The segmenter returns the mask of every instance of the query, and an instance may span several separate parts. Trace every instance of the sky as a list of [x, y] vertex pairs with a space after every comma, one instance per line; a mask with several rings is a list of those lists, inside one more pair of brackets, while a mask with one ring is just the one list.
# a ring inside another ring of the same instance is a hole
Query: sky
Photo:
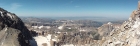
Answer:
[[138, 1], [139, 0], [0, 0], [0, 7], [1, 7], [9, 11], [10, 12], [14, 13], [18, 16], [29, 16], [44, 17], [80, 17], [82, 16], [95, 17], [95, 16], [102, 17], [123, 18], [127, 18], [131, 15], [132, 11], [137, 9]]

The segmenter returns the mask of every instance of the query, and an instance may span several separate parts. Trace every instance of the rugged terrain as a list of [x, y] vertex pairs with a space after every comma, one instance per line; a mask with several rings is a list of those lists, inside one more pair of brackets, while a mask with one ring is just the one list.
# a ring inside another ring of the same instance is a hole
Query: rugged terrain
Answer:
[[[114, 24], [110, 22], [106, 24], [104, 24], [100, 27], [99, 26], [103, 23], [91, 21], [89, 20], [90, 21], [85, 20], [87, 21], [78, 20], [80, 21], [65, 20], [61, 20], [55, 21], [56, 20], [45, 21], [45, 23], [44, 25], [44, 21], [39, 21], [43, 19], [39, 19], [35, 18], [33, 19], [29, 19], [25, 21], [25, 23], [29, 22], [33, 22], [31, 23], [29, 23], [25, 26], [21, 19], [18, 17], [13, 13], [11, 13], [1, 8], [0, 9], [0, 42], [0, 46], [38, 46], [58, 46], [140, 46], [140, 27], [140, 1], [138, 4], [138, 9], [133, 11], [129, 19], [130, 20], [125, 21], [122, 25], [120, 24]], [[26, 27], [27, 25], [28, 29]], [[28, 30], [29, 28], [30, 30], [30, 31]], [[34, 36], [33, 38], [31, 37]], [[34, 42], [36, 41], [37, 43]], [[97, 28], [98, 26], [99, 28]], [[30, 33], [31, 31], [31, 35]], [[46, 23], [47, 22], [49, 23]]]
[[107, 37], [102, 38], [102, 40], [97, 40], [95, 43], [94, 41], [95, 44], [93, 45], [98, 46], [96, 45], [103, 46], [140, 46], [139, 42], [140, 44], [140, 2], [138, 2], [138, 9], [133, 11], [128, 21], [125, 21], [121, 26], [121, 27], [113, 29]]
[[[139, 32], [140, 28], [140, 2], [138, 2], [138, 9], [133, 11], [129, 19], [130, 20], [125, 21], [122, 25], [118, 24], [113, 24], [110, 22], [107, 24], [105, 24], [100, 27], [93, 33], [89, 31], [90, 32], [76, 31], [71, 32], [73, 33], [69, 32], [58, 32], [60, 31], [56, 32], [50, 32], [48, 31], [43, 33], [45, 37], [50, 38], [49, 41], [51, 43], [45, 43], [48, 45], [52, 45], [65, 46], [69, 46], [67, 45], [72, 46], [140, 46], [140, 30]], [[102, 38], [100, 37], [101, 35], [102, 37]], [[39, 35], [38, 37], [40, 37]], [[47, 39], [46, 41], [48, 41]]]
[[29, 40], [32, 40], [32, 36], [31, 36], [29, 31], [24, 25], [24, 24], [20, 18], [18, 17], [13, 13], [11, 13], [1, 8], [0, 9], [0, 46], [30, 46]]

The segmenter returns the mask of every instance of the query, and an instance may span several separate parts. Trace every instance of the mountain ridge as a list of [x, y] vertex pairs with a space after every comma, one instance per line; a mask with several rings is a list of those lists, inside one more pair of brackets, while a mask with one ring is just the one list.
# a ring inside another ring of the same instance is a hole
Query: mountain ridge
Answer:
[[121, 27], [113, 29], [107, 37], [103, 37], [102, 40], [97, 40], [97, 42], [95, 42], [95, 45], [104, 46], [140, 46], [139, 42], [140, 44], [140, 30], [139, 32], [140, 28], [140, 2], [138, 2], [138, 9], [133, 11], [129, 19], [122, 24]]

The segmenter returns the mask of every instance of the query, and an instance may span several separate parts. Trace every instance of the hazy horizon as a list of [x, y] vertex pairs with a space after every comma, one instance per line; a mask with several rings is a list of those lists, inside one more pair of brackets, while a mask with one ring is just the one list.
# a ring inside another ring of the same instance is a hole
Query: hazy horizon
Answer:
[[92, 17], [106, 17], [110, 18], [108, 17], [113, 18], [128, 18], [131, 14], [132, 11], [137, 9], [138, 0], [0, 0], [0, 7], [1, 7], [13, 13], [17, 14], [17, 16], [21, 16], [28, 17], [26, 16], [31, 17], [31, 16], [40, 17], [85, 17], [83, 16]]

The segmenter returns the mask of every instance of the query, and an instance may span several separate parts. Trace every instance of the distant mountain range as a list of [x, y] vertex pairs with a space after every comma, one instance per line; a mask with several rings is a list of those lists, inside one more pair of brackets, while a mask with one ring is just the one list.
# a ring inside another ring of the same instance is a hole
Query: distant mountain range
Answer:
[[96, 16], [92, 17], [94, 16], [90, 17], [86, 16], [76, 17], [22, 17], [24, 16], [20, 17], [21, 19], [30, 18], [40, 18], [46, 20], [44, 19], [49, 20], [60, 20], [64, 19], [71, 20], [92, 20], [105, 23], [107, 22], [111, 22], [110, 21], [112, 22], [117, 21], [123, 21], [128, 19], [126, 18], [116, 18], [104, 17], [100, 17]]

